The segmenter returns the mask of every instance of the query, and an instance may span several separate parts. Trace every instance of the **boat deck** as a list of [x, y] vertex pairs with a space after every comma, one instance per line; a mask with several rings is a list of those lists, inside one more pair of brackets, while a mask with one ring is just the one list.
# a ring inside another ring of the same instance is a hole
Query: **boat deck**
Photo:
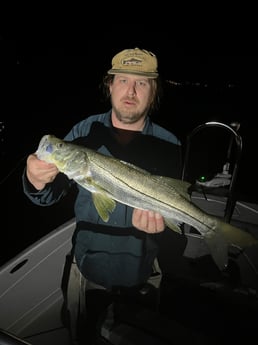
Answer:
[[[169, 344], [182, 345], [186, 344], [207, 345], [239, 344], [253, 344], [252, 339], [257, 336], [258, 314], [258, 253], [257, 246], [252, 247], [243, 252], [231, 253], [230, 264], [227, 271], [221, 273], [215, 265], [200, 236], [190, 233], [185, 237], [169, 231], [169, 236], [163, 246], [161, 261], [163, 279], [160, 288], [160, 303], [157, 311], [141, 305], [127, 305], [118, 323], [111, 333], [106, 330], [104, 324], [102, 331], [109, 333], [109, 339], [100, 337], [98, 344], [111, 344], [136, 345], [144, 343], [163, 345]], [[69, 333], [62, 322], [62, 312], [63, 298], [61, 289], [63, 272], [67, 254], [71, 251], [71, 238], [75, 225], [75, 219], [71, 219], [38, 241], [20, 254], [1, 267], [0, 274], [0, 328], [15, 338], [6, 340], [6, 334], [0, 333], [1, 345], [29, 344], [34, 345], [70, 345]], [[239, 202], [236, 206], [232, 221], [238, 223], [242, 221], [242, 225], [256, 236], [258, 235], [258, 205]], [[223, 200], [212, 197], [208, 201], [195, 194], [195, 202], [201, 204], [219, 215], [224, 206]], [[171, 240], [175, 249], [171, 251]]]

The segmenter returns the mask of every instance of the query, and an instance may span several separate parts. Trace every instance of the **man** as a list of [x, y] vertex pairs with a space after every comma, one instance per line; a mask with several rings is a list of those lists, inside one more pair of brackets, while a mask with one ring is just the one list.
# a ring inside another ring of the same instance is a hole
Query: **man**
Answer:
[[[151, 52], [136, 48], [123, 50], [112, 58], [112, 67], [104, 78], [103, 83], [106, 95], [110, 100], [112, 107], [107, 113], [90, 116], [73, 127], [64, 139], [96, 150], [104, 154], [109, 155], [134, 164], [154, 174], [181, 178], [181, 144], [175, 135], [151, 121], [150, 115], [156, 108], [159, 100], [161, 88], [158, 72], [158, 64], [156, 56]], [[91, 194], [77, 184], [78, 193], [74, 207], [76, 222], [76, 228], [73, 238], [73, 249], [74, 261], [73, 270], [79, 271], [83, 280], [83, 296], [86, 289], [86, 312], [87, 320], [86, 324], [89, 340], [90, 328], [95, 334], [95, 327], [104, 308], [112, 302], [114, 296], [120, 295], [127, 296], [138, 296], [152, 274], [153, 264], [159, 253], [159, 246], [158, 235], [166, 229], [163, 218], [160, 214], [145, 210], [134, 209], [118, 203], [108, 222], [104, 223], [100, 218], [91, 199]], [[58, 171], [55, 165], [38, 160], [35, 154], [30, 154], [27, 160], [26, 172], [23, 177], [24, 192], [35, 204], [45, 206], [59, 201], [68, 191], [74, 182]], [[74, 297], [75, 285], [73, 279], [70, 279], [68, 293], [68, 310], [70, 304], [69, 300]], [[69, 309], [71, 317], [73, 312]]]

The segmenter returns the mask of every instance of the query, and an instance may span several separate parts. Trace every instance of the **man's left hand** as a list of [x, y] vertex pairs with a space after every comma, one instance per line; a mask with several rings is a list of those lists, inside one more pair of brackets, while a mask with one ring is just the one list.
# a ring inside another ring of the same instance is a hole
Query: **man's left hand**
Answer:
[[152, 211], [148, 211], [139, 209], [134, 209], [133, 211], [132, 220], [133, 226], [142, 231], [144, 231], [148, 233], [158, 233], [164, 231], [165, 227], [165, 225], [164, 218], [158, 213]]

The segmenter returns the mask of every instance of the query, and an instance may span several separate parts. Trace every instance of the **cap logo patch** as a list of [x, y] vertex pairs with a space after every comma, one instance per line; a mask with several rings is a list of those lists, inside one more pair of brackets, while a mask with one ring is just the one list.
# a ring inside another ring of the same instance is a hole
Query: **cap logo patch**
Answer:
[[125, 59], [121, 61], [122, 65], [133, 66], [138, 66], [142, 64], [142, 60], [141, 59], [133, 58], [128, 58], [130, 59]]

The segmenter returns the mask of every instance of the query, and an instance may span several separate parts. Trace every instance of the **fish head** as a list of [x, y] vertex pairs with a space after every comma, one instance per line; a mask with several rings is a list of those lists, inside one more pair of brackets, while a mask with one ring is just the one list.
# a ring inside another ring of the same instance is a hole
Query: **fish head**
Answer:
[[41, 138], [36, 154], [39, 159], [44, 161], [48, 163], [52, 163], [56, 165], [60, 172], [64, 172], [69, 178], [73, 178], [76, 174], [77, 178], [81, 173], [83, 177], [88, 176], [88, 167], [87, 152], [86, 148], [79, 146], [67, 141], [65, 141], [52, 135], [46, 135]]
[[43, 160], [48, 163], [52, 163], [56, 165], [59, 169], [61, 171], [64, 164], [67, 161], [68, 155], [70, 152], [66, 146], [64, 141], [58, 138], [53, 135], [44, 135], [41, 139], [37, 149], [36, 152], [37, 157], [41, 160]]
[[58, 146], [60, 140], [54, 136], [52, 135], [44, 135], [41, 139], [36, 152], [37, 157], [42, 160], [46, 161], [50, 163], [53, 163], [53, 160], [54, 154]]

